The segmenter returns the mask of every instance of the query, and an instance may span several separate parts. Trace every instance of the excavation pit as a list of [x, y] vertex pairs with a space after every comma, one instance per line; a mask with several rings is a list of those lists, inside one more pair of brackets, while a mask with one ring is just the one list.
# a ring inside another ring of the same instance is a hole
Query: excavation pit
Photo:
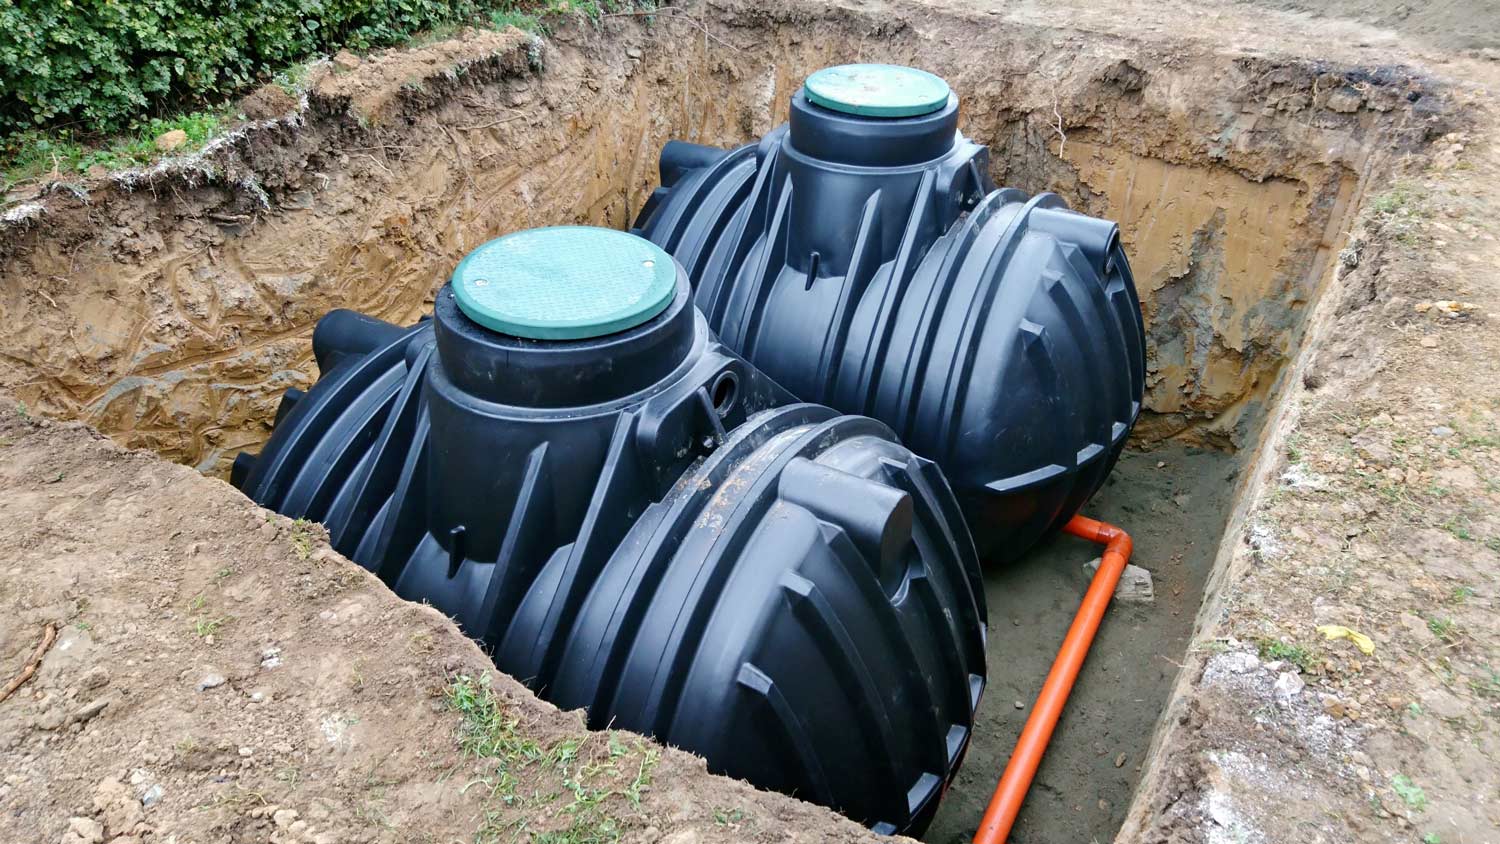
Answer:
[[[311, 326], [336, 306], [404, 324], [416, 321], [459, 259], [485, 240], [527, 227], [579, 223], [626, 228], [657, 181], [656, 153], [668, 138], [731, 147], [785, 122], [789, 95], [814, 69], [849, 61], [916, 65], [944, 77], [961, 98], [963, 132], [991, 148], [995, 182], [1029, 191], [1055, 190], [1079, 211], [1119, 221], [1143, 303], [1149, 338], [1146, 407], [1132, 447], [1087, 513], [1125, 527], [1136, 538], [1135, 562], [1154, 574], [1155, 602], [1112, 608], [1018, 824], [1016, 841], [1109, 840], [1124, 820], [1189, 641], [1242, 491], [1362, 195], [1380, 179], [1388, 157], [1425, 140], [1416, 118], [1428, 93], [1403, 72], [1186, 48], [1166, 55], [1149, 43], [954, 12], [899, 6], [900, 17], [818, 6], [765, 12], [731, 5], [688, 20], [665, 14], [654, 26], [634, 17], [565, 27], [543, 42], [518, 33], [475, 32], [416, 51], [375, 56], [351, 72], [323, 70], [290, 118], [265, 91], [246, 106], [258, 122], [195, 159], [10, 208], [0, 258], [0, 313], [14, 329], [0, 340], [0, 385], [36, 412], [85, 421], [116, 439], [224, 478], [234, 455], [266, 441], [282, 391], [312, 383]], [[1057, 537], [1016, 565], [988, 570], [991, 678], [967, 760], [926, 839], [968, 841], [1087, 581], [1084, 565], [1098, 549]]]

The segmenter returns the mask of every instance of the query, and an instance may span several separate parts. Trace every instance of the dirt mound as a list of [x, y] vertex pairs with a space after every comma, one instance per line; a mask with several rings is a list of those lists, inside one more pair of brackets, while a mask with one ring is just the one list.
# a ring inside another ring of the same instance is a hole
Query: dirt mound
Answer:
[[19, 674], [50, 625], [57, 633], [33, 677], [0, 705], [0, 840], [64, 842], [237, 841], [310, 842], [510, 840], [512, 834], [574, 836], [565, 840], [866, 840], [869, 832], [822, 809], [707, 774], [701, 760], [621, 732], [588, 733], [577, 713], [561, 713], [491, 667], [481, 650], [435, 610], [398, 599], [374, 577], [328, 550], [320, 528], [269, 514], [224, 484], [146, 453], [124, 451], [84, 425], [32, 421], [8, 400], [0, 402], [0, 545], [9, 550], [0, 577], [0, 684]]

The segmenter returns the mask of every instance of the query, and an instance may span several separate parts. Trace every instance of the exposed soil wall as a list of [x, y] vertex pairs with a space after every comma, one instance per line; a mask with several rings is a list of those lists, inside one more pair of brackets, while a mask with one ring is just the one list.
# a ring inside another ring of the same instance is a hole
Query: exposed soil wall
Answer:
[[1222, 543], [1193, 638], [1137, 797], [1119, 837], [1124, 841], [1494, 841], [1500, 818], [1493, 796], [1500, 787], [1500, 679], [1495, 663], [1500, 585], [1500, 385], [1493, 366], [1500, 353], [1492, 322], [1500, 301], [1500, 150], [1493, 138], [1500, 121], [1493, 95], [1475, 87], [1466, 104], [1482, 131], [1449, 136], [1436, 156], [1402, 162], [1397, 187], [1362, 211], [1332, 286], [1320, 304], [1285, 400], [1278, 406]]
[[671, 136], [726, 146], [755, 137], [784, 119], [787, 98], [811, 69], [847, 60], [917, 63], [946, 76], [963, 96], [965, 132], [993, 146], [997, 181], [1030, 189], [1056, 189], [1085, 211], [1121, 220], [1151, 327], [1151, 380], [1142, 435], [1241, 444], [1277, 381], [1372, 151], [1417, 144], [1428, 132], [1421, 84], [1404, 73], [1187, 52], [1164, 56], [1135, 42], [949, 14], [928, 17], [790, 5], [689, 8], [648, 25], [635, 16], [566, 28], [544, 45], [518, 33], [477, 32], [417, 51], [379, 56], [350, 71], [321, 68], [301, 109], [270, 88], [245, 103], [250, 116], [292, 114], [254, 124], [195, 158], [85, 186], [52, 186], [44, 197], [7, 209], [0, 253], [0, 318], [13, 328], [0, 341], [0, 386], [44, 414], [86, 420], [117, 439], [222, 474], [236, 452], [262, 443], [281, 391], [313, 380], [308, 338], [315, 320], [332, 307], [352, 307], [399, 323], [415, 320], [458, 259], [482, 240], [526, 226], [578, 222], [624, 227], [655, 181], [655, 151]]

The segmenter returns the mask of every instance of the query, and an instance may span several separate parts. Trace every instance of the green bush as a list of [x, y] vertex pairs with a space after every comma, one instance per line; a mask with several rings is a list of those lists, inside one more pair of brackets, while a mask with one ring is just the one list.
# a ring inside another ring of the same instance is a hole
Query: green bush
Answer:
[[0, 0], [0, 133], [8, 134], [35, 127], [78, 125], [88, 132], [112, 132], [140, 122], [143, 116], [197, 105], [228, 95], [308, 57], [345, 48], [360, 51], [400, 43], [421, 32], [480, 19], [483, 14], [508, 10], [514, 2], [414, 0]]

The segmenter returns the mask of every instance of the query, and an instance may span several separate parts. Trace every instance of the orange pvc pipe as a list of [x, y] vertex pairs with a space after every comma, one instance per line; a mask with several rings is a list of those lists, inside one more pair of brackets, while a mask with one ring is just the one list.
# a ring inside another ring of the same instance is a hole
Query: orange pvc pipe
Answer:
[[1101, 563], [1091, 582], [1028, 718], [973, 840], [975, 844], [1004, 844], [1013, 826], [1073, 686], [1133, 548], [1131, 537], [1120, 528], [1082, 516], [1074, 516], [1063, 528], [1066, 533], [1106, 546]]

